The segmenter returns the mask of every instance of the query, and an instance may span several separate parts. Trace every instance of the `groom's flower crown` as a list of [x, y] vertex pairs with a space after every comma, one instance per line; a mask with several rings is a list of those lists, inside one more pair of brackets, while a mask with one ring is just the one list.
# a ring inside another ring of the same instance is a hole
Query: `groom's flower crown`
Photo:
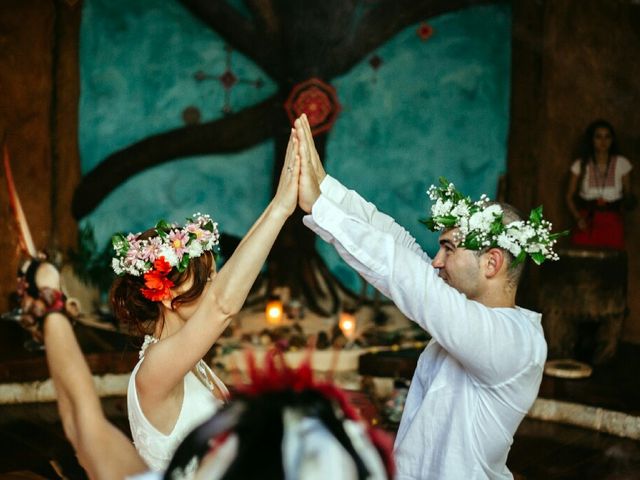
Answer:
[[126, 235], [119, 233], [112, 236], [112, 244], [116, 254], [112, 260], [112, 267], [115, 273], [120, 276], [127, 274], [134, 276], [144, 276], [146, 288], [141, 289], [142, 294], [151, 301], [160, 301], [170, 297], [170, 290], [175, 284], [167, 277], [173, 268], [182, 273], [187, 268], [190, 259], [200, 257], [205, 251], [213, 251], [216, 255], [219, 242], [219, 234], [216, 221], [214, 223], [209, 215], [196, 213], [186, 221], [184, 227], [161, 220], [155, 226], [156, 236], [146, 239], [140, 239], [140, 233]]
[[431, 207], [431, 217], [421, 221], [432, 231], [454, 228], [459, 228], [459, 246], [472, 250], [481, 250], [487, 248], [499, 247], [511, 253], [515, 259], [512, 266], [524, 261], [528, 255], [538, 266], [546, 260], [559, 260], [558, 256], [552, 249], [558, 238], [569, 232], [551, 233], [552, 224], [542, 217], [542, 206], [532, 209], [528, 221], [520, 220], [504, 225], [502, 208], [499, 204], [491, 203], [489, 198], [483, 194], [478, 201], [473, 201], [457, 190], [453, 183], [448, 182], [444, 177], [440, 177], [438, 186], [432, 185], [426, 193], [434, 203]]

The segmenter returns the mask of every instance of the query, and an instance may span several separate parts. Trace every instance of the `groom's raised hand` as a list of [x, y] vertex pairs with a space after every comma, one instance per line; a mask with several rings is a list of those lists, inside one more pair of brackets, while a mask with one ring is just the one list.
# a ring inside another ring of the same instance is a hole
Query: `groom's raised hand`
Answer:
[[320, 184], [326, 175], [315, 146], [308, 121], [306, 115], [304, 114], [294, 122], [295, 131], [299, 144], [299, 149], [301, 160], [298, 194], [298, 204], [303, 211], [310, 213], [313, 205], [320, 195]]

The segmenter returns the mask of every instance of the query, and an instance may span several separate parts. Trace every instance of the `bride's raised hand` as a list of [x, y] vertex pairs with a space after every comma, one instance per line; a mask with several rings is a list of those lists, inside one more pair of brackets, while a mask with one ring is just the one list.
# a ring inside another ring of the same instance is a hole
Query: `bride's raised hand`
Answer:
[[273, 201], [274, 206], [284, 213], [286, 216], [290, 216], [296, 208], [298, 201], [298, 183], [300, 172], [300, 166], [299, 143], [293, 129], [292, 129], [288, 144], [282, 169], [279, 181]]

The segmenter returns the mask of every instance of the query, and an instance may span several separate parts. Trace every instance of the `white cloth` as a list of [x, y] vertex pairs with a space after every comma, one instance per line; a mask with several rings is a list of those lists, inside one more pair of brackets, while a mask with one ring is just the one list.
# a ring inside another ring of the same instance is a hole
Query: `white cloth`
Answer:
[[[318, 418], [307, 416], [294, 407], [288, 407], [283, 411], [282, 465], [284, 472], [284, 480], [354, 480], [358, 478], [357, 469], [352, 457]], [[355, 450], [369, 472], [366, 480], [387, 480], [387, 474], [379, 454], [369, 438], [363, 424], [345, 419], [342, 424]], [[232, 434], [203, 460], [197, 474], [196, 479], [217, 480], [224, 476], [237, 455], [238, 441], [236, 434]]]
[[321, 185], [321, 195], [313, 206], [312, 215], [304, 216], [304, 223], [325, 240], [333, 244], [343, 259], [386, 296], [392, 299], [403, 313], [431, 334], [432, 339], [420, 356], [408, 395], [394, 448], [398, 480], [411, 479], [510, 479], [512, 475], [506, 466], [507, 456], [515, 431], [537, 396], [547, 351], [538, 313], [519, 308], [489, 308], [470, 300], [440, 279], [427, 254], [421, 250], [411, 235], [355, 192], [347, 189], [328, 175]]
[[162, 480], [164, 476], [163, 472], [153, 471], [148, 471], [143, 473], [125, 477], [125, 480]]
[[[144, 352], [148, 345], [158, 340], [147, 335], [140, 353], [141, 359], [134, 368], [129, 380], [127, 398], [128, 416], [133, 440], [138, 452], [152, 470], [159, 471], [165, 470], [178, 446], [188, 433], [215, 413], [222, 404], [204, 384], [190, 371], [184, 376], [184, 390], [182, 406], [175, 425], [171, 433], [167, 435], [159, 431], [151, 424], [142, 411], [138, 398], [135, 382], [137, 372], [144, 359]], [[224, 396], [228, 396], [228, 391], [224, 385], [207, 366], [204, 361], [200, 360], [196, 367], [211, 377]]]
[[[601, 198], [608, 202], [613, 202], [622, 199], [623, 195], [623, 189], [622, 178], [632, 170], [632, 164], [628, 159], [622, 156], [613, 156], [606, 173], [600, 174], [595, 170], [593, 162], [587, 163], [587, 170], [579, 187], [579, 196], [585, 200], [594, 200]], [[581, 159], [576, 159], [571, 167], [571, 171], [574, 175], [579, 176], [582, 168]]]
[[[353, 480], [358, 478], [357, 469], [352, 457], [326, 427], [319, 418], [306, 416], [295, 408], [289, 408], [284, 411], [283, 420], [282, 461], [285, 474], [285, 480], [323, 480], [327, 479], [336, 480]], [[377, 451], [369, 439], [362, 425], [350, 420], [345, 420], [342, 425], [355, 450], [369, 472], [367, 480], [385, 480], [387, 476], [384, 466]]]

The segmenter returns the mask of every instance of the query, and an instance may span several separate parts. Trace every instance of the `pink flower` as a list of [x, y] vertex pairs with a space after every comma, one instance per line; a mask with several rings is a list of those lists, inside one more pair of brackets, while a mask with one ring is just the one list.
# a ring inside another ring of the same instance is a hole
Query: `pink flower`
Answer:
[[136, 261], [141, 258], [142, 252], [140, 248], [140, 244], [137, 240], [130, 243], [129, 249], [126, 254], [126, 258], [125, 262], [130, 265], [134, 265]]
[[154, 262], [160, 255], [160, 248], [162, 245], [162, 239], [159, 237], [156, 237], [149, 239], [148, 244], [142, 249], [141, 258], [146, 261]]
[[201, 242], [205, 242], [209, 240], [212, 234], [210, 231], [203, 229], [200, 225], [196, 224], [190, 224], [186, 227], [188, 232], [195, 235], [197, 240]]
[[174, 250], [180, 260], [186, 250], [186, 246], [189, 240], [189, 237], [187, 232], [183, 230], [172, 230], [168, 236], [171, 246]]

